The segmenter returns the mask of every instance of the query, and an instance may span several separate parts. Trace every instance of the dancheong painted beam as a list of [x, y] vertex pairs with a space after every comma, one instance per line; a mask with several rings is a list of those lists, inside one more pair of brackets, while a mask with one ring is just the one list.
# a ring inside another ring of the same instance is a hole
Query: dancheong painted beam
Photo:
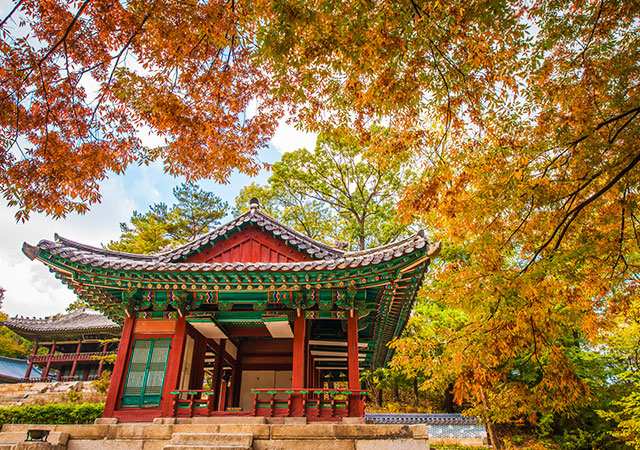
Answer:
[[155, 255], [134, 255], [87, 246], [56, 235], [55, 241], [42, 240], [37, 246], [23, 245], [24, 254], [47, 265], [52, 272], [82, 299], [124, 327], [104, 415], [125, 420], [150, 420], [156, 417], [236, 415], [303, 416], [310, 420], [339, 420], [345, 416], [363, 416], [365, 392], [359, 386], [359, 370], [383, 366], [391, 355], [387, 344], [402, 332], [430, 260], [439, 253], [440, 243], [429, 243], [421, 232], [400, 241], [370, 250], [351, 252], [329, 246], [305, 236], [265, 214], [254, 199], [248, 212], [202, 237], [180, 247]]

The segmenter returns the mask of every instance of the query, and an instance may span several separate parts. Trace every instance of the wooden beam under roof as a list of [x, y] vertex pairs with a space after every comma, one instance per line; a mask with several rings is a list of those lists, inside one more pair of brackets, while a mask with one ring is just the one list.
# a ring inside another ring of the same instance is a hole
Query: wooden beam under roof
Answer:
[[[330, 346], [338, 346], [345, 347], [347, 346], [347, 342], [343, 341], [339, 341], [319, 340], [309, 340], [309, 344], [311, 345]], [[368, 347], [369, 343], [361, 342], [357, 344], [359, 348], [364, 348]]]

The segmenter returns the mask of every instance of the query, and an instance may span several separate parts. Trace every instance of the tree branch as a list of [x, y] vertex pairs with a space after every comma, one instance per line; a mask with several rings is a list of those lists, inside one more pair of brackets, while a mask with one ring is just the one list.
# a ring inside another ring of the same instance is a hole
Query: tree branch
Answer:
[[601, 189], [575, 207], [566, 214], [563, 219], [554, 230], [551, 236], [536, 252], [525, 268], [520, 272], [523, 273], [532, 265], [543, 250], [548, 247], [555, 238], [559, 231], [560, 233], [553, 249], [554, 251], [558, 249], [566, 233], [573, 222], [584, 208], [596, 200], [614, 186], [619, 180], [633, 169], [640, 161], [640, 152], [622, 170]]

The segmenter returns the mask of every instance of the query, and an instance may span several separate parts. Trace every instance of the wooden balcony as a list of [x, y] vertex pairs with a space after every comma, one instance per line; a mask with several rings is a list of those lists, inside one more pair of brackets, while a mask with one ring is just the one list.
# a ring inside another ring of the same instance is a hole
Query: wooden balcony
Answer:
[[[311, 421], [340, 421], [343, 417], [347, 417], [355, 405], [359, 411], [364, 411], [364, 396], [369, 393], [364, 390], [306, 388], [308, 389], [251, 389], [254, 396], [254, 415], [266, 417], [292, 417], [292, 400], [294, 396], [302, 396], [302, 416]], [[276, 398], [280, 394], [287, 394], [287, 399]]]
[[108, 352], [92, 352], [70, 353], [53, 354], [53, 355], [48, 354], [44, 355], [35, 355], [30, 357], [30, 361], [33, 363], [59, 362], [72, 361], [76, 360], [81, 361], [85, 361], [98, 360], [102, 357], [112, 355], [116, 355], [118, 351], [110, 351]]
[[90, 375], [84, 380], [82, 376], [63, 376], [58, 379], [58, 377], [54, 375], [52, 377], [51, 375], [46, 377], [26, 378], [22, 378], [20, 382], [30, 383], [45, 382], [49, 383], [58, 381], [62, 382], [81, 381], [81, 380], [85, 381], [95, 381], [101, 377], [98, 375]]
[[242, 412], [215, 411], [214, 398], [214, 392], [211, 390], [175, 390], [170, 393], [174, 398], [174, 417], [215, 416], [225, 416], [229, 415], [240, 416], [250, 416], [254, 414], [250, 411]]
[[364, 411], [364, 401], [363, 396], [369, 393], [363, 390], [333, 389], [252, 389], [251, 391], [254, 396], [254, 406], [253, 411], [215, 411], [213, 403], [213, 390], [177, 390], [170, 392], [174, 399], [174, 417], [227, 416], [292, 417], [292, 400], [295, 395], [302, 396], [303, 403], [303, 416], [310, 421], [338, 421], [349, 415], [350, 407], [354, 402], [358, 403], [359, 408]]

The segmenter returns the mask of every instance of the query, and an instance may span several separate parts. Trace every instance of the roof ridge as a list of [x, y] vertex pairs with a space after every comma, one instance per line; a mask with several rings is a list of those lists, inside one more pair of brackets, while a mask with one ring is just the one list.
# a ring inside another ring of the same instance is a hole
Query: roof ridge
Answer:
[[[238, 227], [248, 222], [257, 222], [253, 218], [258, 217], [270, 223], [280, 229], [281, 233], [274, 233], [287, 242], [293, 240], [298, 240], [306, 242], [310, 246], [315, 247], [314, 251], [310, 251], [305, 248], [302, 249], [314, 257], [316, 253], [325, 253], [319, 259], [325, 259], [325, 255], [335, 257], [344, 255], [344, 251], [333, 247], [307, 236], [287, 225], [263, 211], [257, 207], [248, 209], [248, 211], [203, 235], [181, 246], [168, 251], [162, 254], [156, 255], [161, 262], [173, 262], [177, 259], [187, 256], [201, 246], [209, 243]], [[293, 239], [287, 239], [282, 236], [282, 231], [292, 235]]]
[[[157, 258], [160, 254], [155, 254], [151, 255], [141, 254], [112, 250], [81, 243], [61, 236], [57, 233], [54, 233], [54, 237], [55, 243], [62, 243], [84, 250], [90, 251], [93, 253], [98, 253], [107, 256], [127, 256], [133, 259], [142, 259], [149, 260]], [[40, 242], [52, 242], [47, 240], [42, 240]], [[37, 245], [40, 246], [40, 243]]]
[[414, 240], [419, 237], [425, 240], [425, 242], [429, 242], [424, 237], [424, 230], [422, 229], [410, 236], [403, 239], [390, 242], [381, 246], [371, 248], [367, 249], [354, 251], [345, 253], [344, 257], [354, 257], [363, 256], [369, 254], [374, 253], [392, 248], [399, 247]]
[[[279, 228], [281, 232], [275, 234], [282, 235], [284, 231], [294, 239], [282, 238], [286, 241], [297, 240], [306, 242], [309, 246], [314, 247], [316, 251], [304, 250], [313, 256], [317, 253], [321, 253], [320, 259], [326, 259], [326, 255], [334, 258], [343, 256], [346, 252], [307, 236], [257, 208], [252, 208], [239, 216], [230, 220], [207, 233], [192, 240], [178, 247], [162, 252], [151, 255], [117, 251], [81, 243], [64, 237], [55, 232], [54, 237], [55, 242], [44, 239], [38, 243], [37, 248], [44, 246], [54, 246], [60, 244], [106, 257], [125, 258], [132, 260], [143, 261], [172, 262], [191, 253], [201, 246], [207, 244], [237, 227], [249, 222], [255, 222], [254, 217], [258, 217]], [[31, 246], [26, 244], [27, 248]]]

